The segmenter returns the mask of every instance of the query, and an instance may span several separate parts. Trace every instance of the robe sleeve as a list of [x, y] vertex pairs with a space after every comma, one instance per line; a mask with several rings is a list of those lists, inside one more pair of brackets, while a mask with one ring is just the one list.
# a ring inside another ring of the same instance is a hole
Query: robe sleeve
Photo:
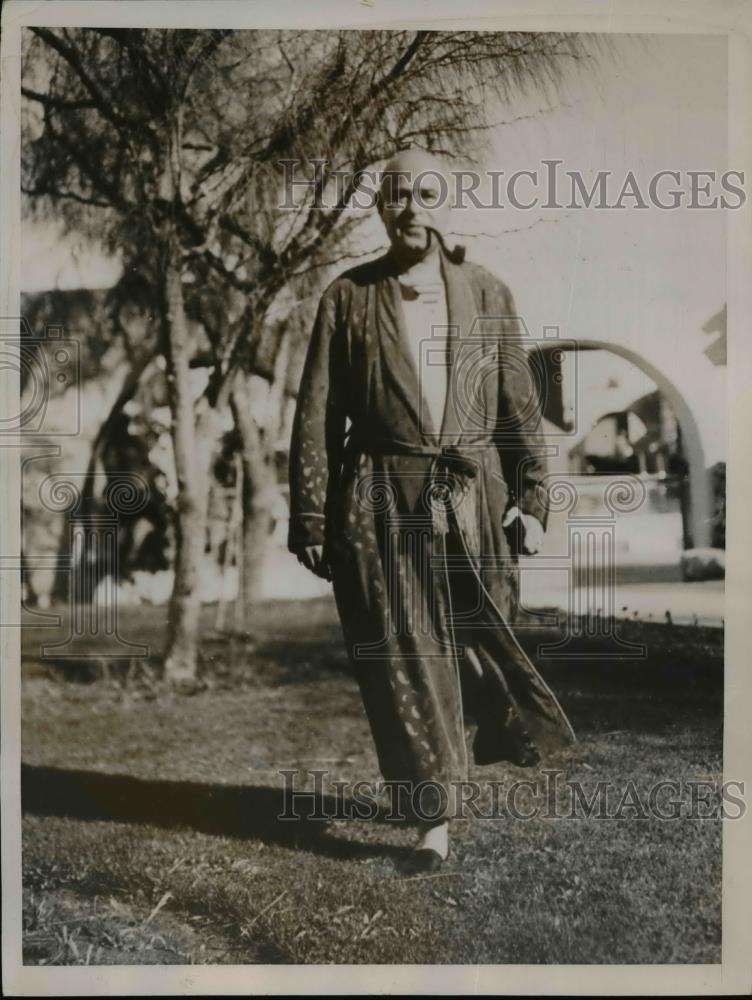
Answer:
[[510, 494], [509, 506], [517, 505], [523, 513], [535, 516], [545, 528], [548, 516], [548, 499], [544, 480], [547, 472], [540, 397], [522, 336], [513, 297], [505, 286], [504, 291], [504, 316], [499, 363], [499, 400], [497, 434], [502, 469]]
[[334, 284], [322, 295], [313, 329], [303, 370], [293, 425], [289, 464], [290, 512], [288, 548], [296, 554], [306, 547], [325, 544], [328, 501], [337, 489], [345, 435], [344, 374], [344, 352], [338, 314], [338, 289]]

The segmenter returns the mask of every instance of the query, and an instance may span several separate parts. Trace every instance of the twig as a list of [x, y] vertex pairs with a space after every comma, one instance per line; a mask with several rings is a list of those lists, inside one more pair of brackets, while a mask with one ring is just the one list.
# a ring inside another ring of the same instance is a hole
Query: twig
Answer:
[[244, 929], [243, 933], [246, 933], [260, 918], [264, 914], [280, 901], [287, 894], [288, 890], [283, 890], [280, 894], [259, 912]]
[[172, 896], [171, 892], [167, 890], [162, 896], [154, 908], [144, 922], [143, 927], [146, 927], [157, 913], [159, 912]]

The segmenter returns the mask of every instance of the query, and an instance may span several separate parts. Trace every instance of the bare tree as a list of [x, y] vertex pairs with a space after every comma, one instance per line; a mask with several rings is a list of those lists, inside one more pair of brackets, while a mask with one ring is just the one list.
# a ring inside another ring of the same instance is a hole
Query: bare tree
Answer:
[[[220, 409], [232, 401], [238, 423], [246, 428], [248, 479], [260, 477], [240, 372], [253, 372], [275, 301], [290, 282], [331, 260], [359, 220], [344, 213], [363, 171], [408, 143], [451, 154], [476, 149], [496, 110], [520, 90], [554, 88], [565, 66], [588, 55], [583, 37], [563, 34], [405, 31], [321, 32], [32, 28], [25, 55], [24, 95], [28, 109], [23, 155], [24, 191], [39, 210], [49, 212], [50, 200], [70, 228], [93, 230], [154, 288], [156, 349], [165, 359], [179, 500], [175, 522], [176, 564], [166, 655], [166, 673], [175, 680], [195, 676], [199, 610], [198, 580], [205, 544], [207, 486]], [[198, 344], [187, 316], [206, 314], [209, 299], [225, 301], [224, 316], [204, 324], [206, 343]], [[209, 377], [197, 401], [190, 361], [199, 348], [211, 351]], [[312, 182], [290, 200], [286, 186], [291, 162]]]

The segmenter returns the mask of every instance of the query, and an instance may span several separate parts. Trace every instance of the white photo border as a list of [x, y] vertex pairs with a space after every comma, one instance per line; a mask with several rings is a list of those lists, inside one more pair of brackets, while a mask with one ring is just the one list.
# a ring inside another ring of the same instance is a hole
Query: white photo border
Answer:
[[[548, 994], [689, 995], [749, 993], [752, 980], [752, 950], [748, 939], [752, 918], [752, 814], [723, 825], [723, 963], [716, 965], [263, 966], [184, 966], [28, 967], [21, 964], [20, 637], [17, 627], [1, 627], [2, 621], [17, 621], [21, 581], [5, 573], [0, 590], [2, 861], [2, 949], [4, 994], [24, 996], [195, 995], [392, 993], [415, 994]], [[618, 0], [592, 3], [577, 0], [464, 0], [458, 19], [456, 0], [434, 0], [407, 6], [396, 0], [329, 0], [315, 4], [284, 0], [170, 0], [99, 2], [7, 0], [2, 9], [2, 47], [0, 141], [0, 316], [19, 315], [20, 171], [20, 53], [22, 28], [27, 25], [274, 28], [396, 28], [577, 31], [601, 33], [726, 35], [729, 43], [729, 164], [752, 179], [752, 6], [744, 0]], [[752, 396], [746, 382], [752, 374], [752, 338], [748, 330], [752, 307], [752, 198], [741, 209], [727, 213], [728, 333], [728, 396], [727, 529], [730, 539], [726, 567], [724, 775], [752, 787], [752, 683], [747, 626], [752, 601], [752, 519], [747, 515], [752, 489], [749, 437], [752, 426]], [[7, 436], [0, 447], [0, 473], [6, 509], [0, 519], [0, 553], [11, 558], [20, 552], [20, 448]], [[13, 373], [0, 370], [0, 416], [18, 412], [19, 387]]]

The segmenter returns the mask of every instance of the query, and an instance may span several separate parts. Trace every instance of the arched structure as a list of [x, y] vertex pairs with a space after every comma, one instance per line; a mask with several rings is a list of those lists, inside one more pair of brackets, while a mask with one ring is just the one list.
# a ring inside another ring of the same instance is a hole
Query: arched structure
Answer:
[[[620, 344], [604, 340], [588, 339], [579, 339], [572, 342], [576, 350], [600, 350], [607, 351], [625, 358], [651, 378], [670, 404], [681, 428], [683, 449], [689, 468], [689, 530], [695, 548], [711, 545], [713, 508], [712, 487], [699, 424], [683, 393], [658, 367], [636, 351]], [[557, 349], [561, 350], [563, 345], [555, 340], [539, 342], [538, 348], [544, 351]]]

